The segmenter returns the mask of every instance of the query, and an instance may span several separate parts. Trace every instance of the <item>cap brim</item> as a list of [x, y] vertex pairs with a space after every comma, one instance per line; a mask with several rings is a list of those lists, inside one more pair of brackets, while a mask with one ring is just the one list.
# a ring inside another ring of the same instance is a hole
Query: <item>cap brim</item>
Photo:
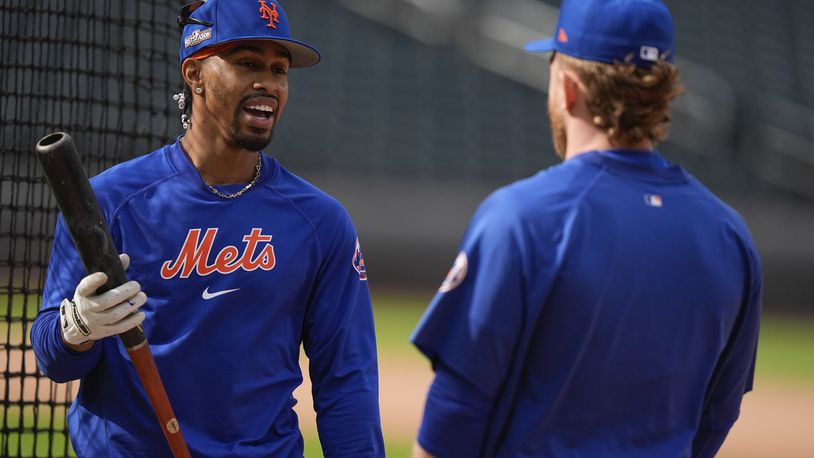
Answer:
[[228, 49], [241, 42], [248, 41], [272, 41], [286, 49], [291, 59], [290, 68], [300, 68], [313, 66], [321, 60], [321, 55], [317, 49], [305, 43], [296, 40], [283, 38], [249, 37], [241, 37], [226, 41], [210, 46], [202, 48], [186, 58], [203, 58], [220, 53]]
[[274, 41], [288, 50], [291, 56], [291, 68], [298, 68], [309, 67], [318, 63], [321, 59], [321, 55], [317, 49], [305, 43], [299, 41], [280, 38], [275, 38], [270, 41]]
[[537, 40], [527, 43], [524, 48], [526, 52], [535, 53], [540, 53], [551, 52], [556, 50], [556, 42], [554, 38], [546, 38], [548, 39]]

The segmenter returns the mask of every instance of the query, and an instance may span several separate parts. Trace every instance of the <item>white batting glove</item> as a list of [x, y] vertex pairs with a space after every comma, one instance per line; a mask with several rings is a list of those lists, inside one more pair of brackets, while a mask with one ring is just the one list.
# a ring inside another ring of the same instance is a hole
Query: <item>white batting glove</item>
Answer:
[[[66, 343], [78, 346], [86, 342], [125, 332], [141, 324], [145, 317], [143, 312], [134, 313], [145, 303], [147, 298], [136, 281], [130, 281], [99, 295], [95, 294], [97, 289], [107, 282], [107, 275], [101, 272], [97, 272], [84, 277], [77, 286], [73, 300], [64, 299], [60, 306], [60, 311], [63, 337]], [[120, 258], [125, 271], [129, 265], [129, 256], [121, 253]]]

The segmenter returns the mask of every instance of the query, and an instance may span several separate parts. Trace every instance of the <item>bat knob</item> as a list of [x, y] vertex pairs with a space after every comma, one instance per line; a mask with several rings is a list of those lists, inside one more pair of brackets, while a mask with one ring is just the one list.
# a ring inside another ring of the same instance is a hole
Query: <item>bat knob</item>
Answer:
[[57, 132], [45, 136], [38, 142], [35, 148], [37, 155], [51, 157], [56, 151], [60, 151], [66, 147], [75, 149], [74, 143], [72, 138], [68, 133], [62, 132]]

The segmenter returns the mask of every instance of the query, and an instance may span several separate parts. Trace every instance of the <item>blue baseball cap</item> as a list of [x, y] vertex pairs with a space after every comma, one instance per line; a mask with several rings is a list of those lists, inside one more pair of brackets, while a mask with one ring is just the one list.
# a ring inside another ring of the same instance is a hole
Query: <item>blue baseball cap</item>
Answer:
[[666, 6], [660, 0], [564, 0], [560, 10], [556, 33], [555, 37], [530, 42], [525, 46], [526, 51], [536, 53], [556, 51], [580, 59], [608, 63], [622, 63], [629, 62], [641, 67], [647, 67], [662, 59], [672, 63], [674, 55], [674, 33], [672, 17]]
[[291, 54], [291, 67], [306, 67], [314, 65], [320, 61], [321, 57], [317, 49], [310, 45], [292, 38], [287, 15], [277, 0], [209, 0], [189, 3], [181, 11], [178, 22], [182, 30], [180, 49], [180, 63], [205, 49], [213, 50], [215, 46], [219, 47], [233, 42], [251, 40], [270, 40], [282, 46]]

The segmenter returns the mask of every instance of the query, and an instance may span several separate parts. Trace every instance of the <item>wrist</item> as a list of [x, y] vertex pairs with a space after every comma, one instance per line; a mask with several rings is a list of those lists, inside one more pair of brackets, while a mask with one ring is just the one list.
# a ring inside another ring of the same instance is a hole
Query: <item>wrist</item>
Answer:
[[61, 338], [66, 347], [75, 352], [84, 352], [90, 349], [93, 345], [93, 340], [88, 338], [91, 334], [89, 329], [80, 315], [77, 310], [75, 302], [72, 300], [64, 299], [60, 305], [60, 310]]
[[66, 347], [74, 351], [79, 352], [84, 352], [90, 350], [93, 346], [95, 341], [91, 340], [86, 341], [79, 344], [73, 344], [65, 340], [64, 334], [60, 333], [62, 340]]

